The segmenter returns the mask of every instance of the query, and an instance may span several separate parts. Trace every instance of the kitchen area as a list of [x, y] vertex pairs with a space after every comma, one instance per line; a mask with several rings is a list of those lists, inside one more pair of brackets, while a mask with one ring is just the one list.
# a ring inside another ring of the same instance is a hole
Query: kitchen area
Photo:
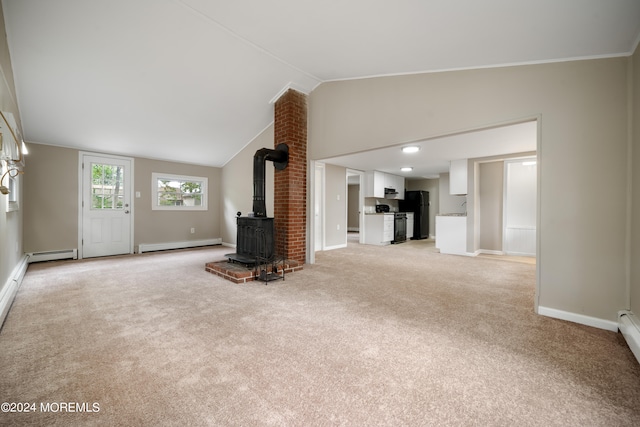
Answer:
[[405, 178], [401, 176], [378, 171], [366, 171], [364, 185], [364, 243], [375, 245], [399, 244], [411, 239], [423, 239], [429, 237], [428, 192], [405, 192]]
[[[425, 217], [422, 212], [417, 210], [420, 206], [411, 206], [410, 210], [405, 201], [405, 177], [378, 171], [365, 171], [364, 192], [364, 244], [377, 245], [399, 244], [420, 234], [420, 221]], [[416, 227], [416, 219], [419, 219]]]
[[[365, 175], [364, 188], [364, 243], [375, 245], [399, 244], [411, 240], [436, 239], [436, 245], [443, 243], [444, 253], [459, 253], [448, 243], [451, 239], [459, 241], [461, 233], [466, 237], [465, 208], [466, 196], [453, 195], [449, 197], [449, 188], [446, 189], [445, 198], [440, 204], [441, 183], [448, 187], [449, 174], [442, 174], [442, 178], [415, 180], [407, 180], [401, 176], [378, 171], [366, 171]], [[441, 204], [450, 211], [441, 215], [437, 210]], [[437, 238], [441, 234], [444, 238]], [[459, 176], [460, 180], [466, 179]], [[445, 229], [440, 230], [444, 225]]]
[[[416, 240], [436, 248], [444, 254], [473, 256], [483, 254], [535, 256], [536, 250], [537, 183], [536, 122], [531, 121], [463, 133], [407, 144], [350, 154], [331, 159], [332, 168], [343, 167], [358, 179], [357, 184], [348, 181], [349, 199], [359, 200], [352, 206], [348, 207], [346, 230], [360, 233], [356, 238], [361, 244], [384, 245], [400, 244]], [[416, 208], [407, 206], [411, 194], [419, 194], [422, 201], [420, 215], [416, 215]], [[335, 240], [338, 244], [340, 225], [330, 225], [326, 229]], [[332, 220], [340, 218], [327, 212]], [[338, 207], [335, 215], [341, 215]], [[335, 244], [329, 248], [344, 246]]]
[[364, 223], [362, 228], [365, 244], [380, 245], [400, 244], [410, 240], [431, 240], [442, 254], [474, 256], [481, 253], [535, 256], [537, 179], [536, 157], [531, 152], [497, 158], [450, 160], [449, 173], [440, 173], [437, 178], [421, 179], [407, 179], [401, 176], [378, 171], [369, 171], [364, 173]]

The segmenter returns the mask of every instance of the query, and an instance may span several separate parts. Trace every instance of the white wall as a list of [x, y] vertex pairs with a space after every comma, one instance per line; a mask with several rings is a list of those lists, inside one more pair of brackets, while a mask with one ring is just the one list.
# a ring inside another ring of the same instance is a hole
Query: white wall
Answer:
[[325, 171], [325, 248], [333, 248], [346, 246], [347, 241], [347, 181], [346, 168], [334, 165], [326, 164]]

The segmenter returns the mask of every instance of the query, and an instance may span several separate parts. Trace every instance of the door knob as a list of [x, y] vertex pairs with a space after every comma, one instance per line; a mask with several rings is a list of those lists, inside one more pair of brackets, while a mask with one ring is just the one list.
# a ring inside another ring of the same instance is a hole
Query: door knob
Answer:
[[129, 210], [125, 210], [124, 212], [125, 214], [129, 214], [131, 212]]

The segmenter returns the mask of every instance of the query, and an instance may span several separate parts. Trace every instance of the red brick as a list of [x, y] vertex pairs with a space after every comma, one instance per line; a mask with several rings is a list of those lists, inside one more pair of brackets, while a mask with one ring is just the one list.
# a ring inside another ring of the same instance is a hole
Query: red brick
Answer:
[[274, 213], [276, 230], [284, 230], [285, 234], [276, 237], [277, 249], [291, 259], [303, 264], [306, 258], [306, 208], [307, 164], [307, 108], [306, 95], [289, 89], [275, 104], [274, 124], [275, 144], [286, 143], [289, 147], [289, 163], [286, 169], [276, 172], [274, 190]]

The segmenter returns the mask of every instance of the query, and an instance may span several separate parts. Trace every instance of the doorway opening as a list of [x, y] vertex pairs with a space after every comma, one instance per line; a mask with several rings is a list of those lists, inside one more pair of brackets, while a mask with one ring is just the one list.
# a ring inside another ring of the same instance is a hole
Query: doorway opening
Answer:
[[489, 255], [531, 257], [535, 260], [536, 254], [537, 208], [537, 157], [536, 152], [495, 159], [474, 162], [474, 191], [472, 197], [472, 222], [476, 224], [472, 250], [475, 255]]
[[[395, 174], [410, 163], [412, 170], [406, 176], [406, 189], [419, 190], [415, 185], [424, 185], [409, 180], [424, 181], [425, 186], [429, 183], [438, 189], [431, 199], [430, 224], [434, 223], [436, 215], [458, 212], [452, 209], [449, 185], [449, 179], [451, 160], [469, 159], [468, 184], [466, 202], [462, 208], [458, 202], [454, 207], [462, 210], [467, 216], [466, 253], [470, 255], [486, 255], [478, 250], [483, 246], [479, 242], [479, 217], [474, 210], [478, 209], [477, 178], [477, 169], [471, 170], [474, 164], [512, 157], [534, 157], [538, 163], [534, 167], [536, 171], [535, 232], [535, 256], [531, 257], [536, 265], [536, 293], [534, 307], [536, 311], [539, 291], [540, 262], [539, 249], [540, 233], [539, 222], [540, 178], [541, 116], [531, 116], [530, 118], [507, 121], [476, 129], [466, 129], [456, 133], [434, 136], [420, 140], [398, 141], [385, 147], [351, 153], [319, 160], [327, 165], [341, 166], [353, 171], [379, 171], [390, 174]], [[496, 255], [504, 257], [502, 245], [503, 224], [501, 216], [496, 224], [502, 230], [495, 250]], [[419, 147], [410, 157], [403, 153], [402, 148], [409, 145]], [[361, 220], [359, 228], [359, 241], [363, 243], [363, 234], [367, 232]], [[367, 191], [364, 187], [360, 193], [361, 200]], [[498, 187], [504, 192], [502, 181]], [[325, 203], [330, 204], [335, 201], [327, 199]], [[503, 200], [499, 199], [500, 205], [503, 209]], [[365, 210], [370, 202], [367, 198]], [[485, 219], [491, 216], [485, 214]]]

